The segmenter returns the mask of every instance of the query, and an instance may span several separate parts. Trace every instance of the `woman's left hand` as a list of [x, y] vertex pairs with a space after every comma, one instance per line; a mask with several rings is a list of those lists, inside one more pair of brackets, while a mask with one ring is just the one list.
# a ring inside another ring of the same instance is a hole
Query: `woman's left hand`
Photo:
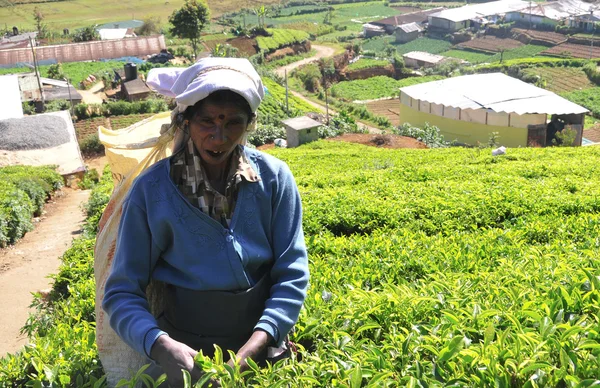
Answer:
[[[256, 330], [249, 339], [236, 354], [236, 358], [239, 360], [240, 368], [242, 372], [248, 369], [248, 365], [246, 361], [247, 358], [256, 359], [266, 348], [273, 340], [271, 336], [264, 331], [260, 330]], [[234, 368], [235, 360], [229, 360], [228, 364]]]

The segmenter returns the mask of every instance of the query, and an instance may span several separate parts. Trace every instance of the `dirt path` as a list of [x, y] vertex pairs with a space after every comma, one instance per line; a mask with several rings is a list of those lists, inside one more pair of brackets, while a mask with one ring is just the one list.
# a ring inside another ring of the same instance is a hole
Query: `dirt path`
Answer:
[[282, 77], [284, 77], [286, 69], [288, 73], [292, 70], [298, 67], [318, 60], [322, 58], [331, 57], [335, 54], [335, 49], [331, 48], [331, 47], [315, 45], [314, 44], [310, 47], [315, 50], [316, 50], [316, 54], [313, 56], [290, 64], [276, 69], [275, 72]]
[[[312, 48], [318, 52], [313, 56], [276, 69], [275, 72], [282, 77], [285, 75], [285, 71], [287, 68], [288, 73], [293, 69], [308, 63], [313, 62], [325, 57], [330, 57], [334, 55], [335, 51], [334, 49], [329, 47], [316, 45], [312, 45]], [[317, 109], [321, 113], [325, 113], [326, 109], [325, 104], [317, 103], [307, 98], [300, 93], [290, 90], [291, 94], [300, 99], [301, 99]], [[379, 134], [383, 132], [379, 128], [373, 127], [363, 122], [356, 121], [358, 125], [367, 128], [368, 132], [374, 134]], [[329, 110], [329, 114], [336, 114], [337, 112], [330, 107]]]
[[14, 245], [0, 250], [0, 303], [2, 314], [0, 314], [0, 358], [9, 353], [14, 353], [27, 343], [27, 338], [19, 334], [21, 328], [25, 324], [29, 314], [29, 306], [32, 301], [31, 293], [51, 287], [51, 279], [46, 278], [50, 274], [57, 273], [60, 263], [59, 259], [71, 244], [72, 240], [80, 234], [85, 217], [81, 205], [89, 198], [90, 190], [75, 190], [68, 188], [63, 188], [61, 192], [50, 202], [45, 206], [44, 213], [32, 232], [28, 233]]
[[104, 92], [104, 85], [102, 80], [94, 85], [88, 90], [78, 90], [82, 97], [82, 102], [89, 104], [102, 104], [103, 100], [107, 98]]

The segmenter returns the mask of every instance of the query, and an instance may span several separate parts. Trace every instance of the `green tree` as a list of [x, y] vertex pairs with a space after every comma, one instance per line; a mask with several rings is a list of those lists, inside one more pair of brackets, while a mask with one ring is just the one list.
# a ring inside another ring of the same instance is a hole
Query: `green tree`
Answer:
[[140, 27], [136, 29], [136, 34], [139, 35], [146, 35], [144, 36], [159, 34], [161, 31], [161, 19], [158, 17], [150, 17], [143, 20], [144, 24]]
[[264, 19], [267, 12], [267, 11], [263, 4], [262, 6], [255, 9], [253, 9], [253, 11], [257, 17], [258, 27], [260, 28], [264, 28]]
[[210, 15], [207, 3], [203, 0], [186, 0], [186, 1], [183, 7], [173, 12], [168, 21], [174, 26], [168, 31], [172, 34], [180, 38], [189, 39], [195, 55], [197, 55], [197, 48], [201, 40], [201, 32], [209, 22]]
[[38, 34], [38, 38], [44, 38], [46, 35], [46, 26], [43, 22], [44, 18], [45, 18], [43, 14], [40, 9], [36, 6], [33, 12], [33, 16], [35, 21]]
[[100, 39], [100, 36], [97, 30], [96, 31], [96, 26], [89, 26], [87, 27], [81, 28], [77, 30], [76, 31], [74, 35], [73, 33], [73, 41], [76, 42], [84, 42], [98, 40]]

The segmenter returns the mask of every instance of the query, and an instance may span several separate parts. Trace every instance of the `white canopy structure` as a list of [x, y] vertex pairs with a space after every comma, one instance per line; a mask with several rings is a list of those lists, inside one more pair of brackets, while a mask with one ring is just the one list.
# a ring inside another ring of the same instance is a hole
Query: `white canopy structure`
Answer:
[[527, 114], [579, 114], [588, 112], [587, 109], [569, 101], [549, 91], [537, 87], [501, 73], [468, 75], [457, 77], [400, 88], [403, 99], [409, 98], [449, 107], [464, 109], [489, 109], [495, 112], [515, 113], [520, 115]]
[[534, 141], [538, 144], [545, 145], [546, 124], [553, 115], [562, 116], [564, 122], [579, 132], [582, 132], [583, 116], [588, 110], [553, 93], [501, 73], [491, 73], [462, 76], [400, 88], [400, 121], [418, 125], [428, 123], [438, 126], [445, 136], [467, 144], [486, 142], [491, 132], [498, 132], [505, 142], [505, 146], [526, 146]]

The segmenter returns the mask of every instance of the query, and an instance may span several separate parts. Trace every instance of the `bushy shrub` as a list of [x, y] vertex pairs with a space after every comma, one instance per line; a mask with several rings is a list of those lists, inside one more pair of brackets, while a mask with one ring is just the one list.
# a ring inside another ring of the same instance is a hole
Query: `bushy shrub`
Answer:
[[80, 103], [75, 106], [74, 109], [75, 116], [76, 116], [78, 120], [82, 120], [90, 118], [90, 116], [88, 112], [88, 104], [84, 103]]
[[25, 101], [22, 103], [23, 114], [26, 115], [30, 115], [35, 114], [35, 107], [32, 103]]
[[349, 115], [347, 111], [341, 110], [339, 114], [331, 116], [329, 121], [329, 125], [324, 125], [319, 128], [319, 138], [326, 138], [339, 136], [346, 133], [368, 133], [367, 128], [359, 127], [353, 117]]
[[48, 197], [49, 192], [51, 192], [50, 186], [39, 178], [33, 177], [12, 176], [7, 179], [7, 181], [13, 184], [16, 188], [25, 192], [30, 199], [33, 207], [33, 215], [37, 217], [41, 215], [45, 203]]
[[64, 80], [65, 76], [62, 66], [60, 63], [50, 65], [47, 71], [48, 71], [48, 77], [57, 80]]
[[248, 136], [248, 142], [256, 147], [266, 144], [274, 142], [275, 139], [279, 138], [286, 139], [286, 132], [284, 128], [275, 124], [259, 124], [255, 131], [251, 132]]
[[69, 110], [71, 109], [71, 105], [70, 101], [61, 99], [59, 100], [55, 100], [47, 102], [44, 107], [45, 107], [45, 112], [51, 112]]
[[430, 148], [438, 148], [447, 147], [450, 145], [445, 140], [438, 127], [425, 123], [424, 128], [415, 127], [408, 123], [404, 123], [402, 126], [392, 129], [392, 133], [403, 136], [411, 137], [423, 142]]
[[583, 70], [591, 81], [598, 85], [600, 85], [600, 72], [598, 69], [598, 65], [596, 62], [590, 61], [583, 66]]
[[31, 217], [34, 211], [34, 206], [31, 200], [28, 196], [26, 192], [17, 188], [13, 185], [7, 184], [0, 188], [0, 247], [4, 247], [8, 244], [12, 244], [33, 228]]
[[318, 65], [314, 63], [312, 63], [301, 67], [293, 72], [292, 76], [296, 77], [301, 80], [303, 86], [307, 91], [311, 92], [315, 92], [318, 90], [322, 76], [321, 72]]
[[96, 169], [88, 169], [85, 173], [83, 179], [78, 183], [78, 187], [81, 189], [91, 189], [95, 187], [98, 183], [100, 179], [100, 177]]
[[85, 155], [91, 155], [101, 153], [104, 151], [104, 146], [99, 140], [98, 134], [95, 133], [90, 135], [79, 141], [79, 145], [81, 152]]
[[43, 205], [51, 192], [61, 187], [64, 179], [50, 167], [9, 166], [0, 169], [0, 248], [13, 243], [34, 227], [31, 221], [32, 215], [39, 216], [43, 210]]

